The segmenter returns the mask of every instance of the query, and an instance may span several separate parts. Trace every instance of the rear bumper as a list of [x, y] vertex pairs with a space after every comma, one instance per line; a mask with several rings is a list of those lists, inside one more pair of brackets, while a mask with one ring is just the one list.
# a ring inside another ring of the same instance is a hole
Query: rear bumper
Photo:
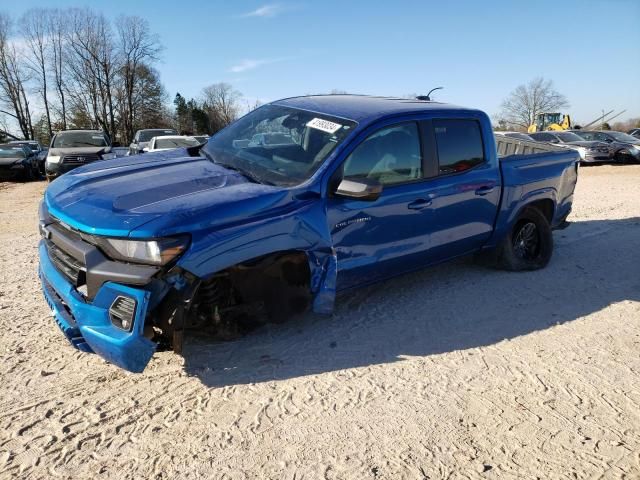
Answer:
[[[55, 267], [49, 258], [45, 244], [41, 241], [39, 247], [40, 264], [39, 273], [42, 283], [44, 296], [52, 311], [53, 316], [57, 324], [74, 347], [82, 351], [96, 353], [115, 365], [132, 372], [142, 372], [155, 351], [156, 344], [144, 336], [144, 324], [151, 293], [143, 289], [134, 288], [111, 282], [104, 283], [90, 304]], [[133, 324], [131, 331], [125, 331], [112, 324], [109, 315], [109, 308], [118, 296], [125, 296], [136, 300], [136, 306]]]

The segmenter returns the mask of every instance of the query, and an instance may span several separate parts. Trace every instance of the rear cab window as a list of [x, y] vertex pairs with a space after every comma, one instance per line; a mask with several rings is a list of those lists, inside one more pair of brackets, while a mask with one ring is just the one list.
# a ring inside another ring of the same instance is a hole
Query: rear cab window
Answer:
[[438, 175], [445, 175], [467, 171], [485, 162], [484, 149], [480, 124], [476, 119], [433, 119], [433, 125], [438, 161]]

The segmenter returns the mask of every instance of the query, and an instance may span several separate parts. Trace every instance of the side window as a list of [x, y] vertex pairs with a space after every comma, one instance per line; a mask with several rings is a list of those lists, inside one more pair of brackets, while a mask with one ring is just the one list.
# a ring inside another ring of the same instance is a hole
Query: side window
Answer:
[[482, 137], [479, 123], [475, 120], [457, 119], [435, 119], [433, 124], [437, 146], [440, 175], [461, 172], [470, 169], [484, 162], [484, 154]]
[[545, 142], [552, 142], [556, 140], [553, 135], [546, 133], [536, 133], [531, 136], [535, 139], [535, 140]]
[[343, 177], [355, 180], [365, 178], [375, 179], [383, 184], [398, 184], [421, 178], [422, 172], [421, 152], [418, 128], [416, 123], [411, 122], [381, 129], [367, 138], [349, 155], [344, 164]]

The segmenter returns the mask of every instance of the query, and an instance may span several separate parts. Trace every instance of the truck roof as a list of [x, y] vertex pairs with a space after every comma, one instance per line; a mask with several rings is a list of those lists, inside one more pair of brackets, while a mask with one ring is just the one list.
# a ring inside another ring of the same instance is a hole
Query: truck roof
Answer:
[[287, 98], [273, 102], [274, 104], [307, 110], [352, 120], [359, 122], [368, 121], [384, 116], [400, 114], [415, 113], [432, 110], [463, 111], [470, 111], [470, 109], [444, 103], [407, 98], [401, 98], [348, 94], [334, 94], [330, 95], [313, 95]]

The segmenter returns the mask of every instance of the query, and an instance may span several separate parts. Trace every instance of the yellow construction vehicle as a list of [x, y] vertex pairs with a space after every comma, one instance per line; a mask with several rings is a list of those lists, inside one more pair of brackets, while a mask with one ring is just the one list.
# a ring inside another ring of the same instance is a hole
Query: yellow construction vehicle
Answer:
[[528, 133], [532, 133], [540, 131], [556, 131], [567, 130], [572, 128], [570, 117], [568, 114], [556, 113], [550, 113], [546, 112], [537, 114], [534, 123], [528, 127]]

